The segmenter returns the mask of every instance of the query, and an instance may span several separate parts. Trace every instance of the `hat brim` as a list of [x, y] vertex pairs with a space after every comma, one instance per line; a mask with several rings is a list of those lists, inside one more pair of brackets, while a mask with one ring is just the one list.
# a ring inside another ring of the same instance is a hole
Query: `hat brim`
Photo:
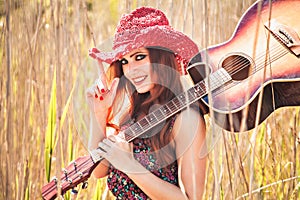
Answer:
[[98, 51], [98, 53], [94, 53], [94, 58], [106, 63], [110, 64], [121, 58], [133, 50], [144, 47], [161, 47], [169, 49], [179, 56], [189, 62], [199, 51], [199, 50], [195, 42], [192, 41], [189, 37], [184, 34], [180, 32], [175, 30], [168, 26], [153, 26], [141, 30], [137, 33], [122, 33], [122, 35], [116, 35], [114, 43], [113, 51], [109, 52], [104, 52]]

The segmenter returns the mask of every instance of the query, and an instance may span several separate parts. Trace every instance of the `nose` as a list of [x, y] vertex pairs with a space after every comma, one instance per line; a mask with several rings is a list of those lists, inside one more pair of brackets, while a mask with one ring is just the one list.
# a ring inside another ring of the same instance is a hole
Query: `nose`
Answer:
[[133, 61], [129, 62], [128, 63], [128, 70], [129, 72], [133, 71], [137, 68], [137, 64]]
[[127, 75], [131, 73], [135, 68], [135, 66], [133, 62], [128, 62], [127, 64], [123, 66], [123, 70], [124, 74], [128, 74]]

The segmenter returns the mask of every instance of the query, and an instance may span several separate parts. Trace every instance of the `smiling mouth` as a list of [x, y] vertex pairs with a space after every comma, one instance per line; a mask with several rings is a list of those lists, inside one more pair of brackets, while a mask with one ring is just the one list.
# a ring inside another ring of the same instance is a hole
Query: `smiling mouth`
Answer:
[[139, 84], [143, 82], [147, 77], [147, 75], [138, 77], [132, 79], [135, 84]]

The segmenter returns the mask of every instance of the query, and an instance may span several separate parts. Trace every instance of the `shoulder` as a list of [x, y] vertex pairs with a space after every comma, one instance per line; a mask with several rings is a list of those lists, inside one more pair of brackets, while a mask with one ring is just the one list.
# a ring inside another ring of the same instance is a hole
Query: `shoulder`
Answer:
[[192, 146], [200, 146], [202, 145], [205, 138], [206, 127], [205, 123], [204, 118], [197, 110], [193, 109], [187, 109], [179, 113], [174, 123], [172, 134], [173, 134], [176, 147], [177, 154], [178, 156], [187, 150], [187, 148], [191, 147]]
[[190, 108], [188, 109], [186, 109], [179, 113], [175, 121], [174, 126], [175, 130], [179, 131], [182, 130], [188, 130], [192, 129], [194, 130], [200, 128], [205, 128], [205, 122], [203, 117], [204, 116], [199, 113], [201, 112], [194, 109]]

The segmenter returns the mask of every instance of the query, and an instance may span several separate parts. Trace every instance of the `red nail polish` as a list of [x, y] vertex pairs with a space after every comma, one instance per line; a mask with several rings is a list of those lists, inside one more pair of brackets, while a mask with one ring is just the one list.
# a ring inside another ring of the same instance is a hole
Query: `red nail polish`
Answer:
[[104, 98], [102, 96], [99, 97], [99, 98], [101, 102]]
[[101, 93], [105, 93], [105, 89], [102, 88], [101, 91]]
[[98, 96], [99, 95], [95, 94], [95, 98], [98, 98]]

